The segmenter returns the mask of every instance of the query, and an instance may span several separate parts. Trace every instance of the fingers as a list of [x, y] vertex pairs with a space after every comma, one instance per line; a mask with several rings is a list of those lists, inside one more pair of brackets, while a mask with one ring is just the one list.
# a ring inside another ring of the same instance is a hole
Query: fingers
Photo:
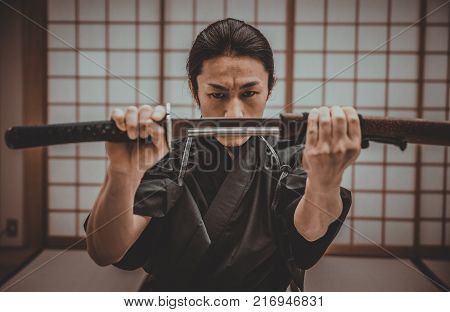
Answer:
[[154, 110], [151, 106], [147, 105], [144, 105], [139, 108], [138, 112], [139, 120], [139, 133], [140, 137], [144, 139], [149, 135], [149, 131], [147, 126], [146, 121], [150, 119]]
[[126, 111], [125, 116], [125, 120], [126, 128], [129, 138], [133, 140], [137, 138], [138, 134], [137, 125], [138, 127], [138, 109], [134, 106], [129, 106]]
[[166, 114], [165, 107], [161, 105], [157, 105], [154, 110], [152, 115], [152, 119], [156, 121], [160, 121], [161, 120], [165, 117]]
[[306, 144], [309, 145], [314, 146], [317, 144], [318, 136], [318, 126], [319, 114], [319, 110], [315, 108], [313, 108], [310, 112], [308, 116], [307, 130], [306, 137]]
[[353, 107], [344, 107], [343, 110], [346, 115], [348, 126], [348, 130], [347, 130], [349, 138], [353, 141], [361, 142], [361, 132], [360, 123], [358, 115], [356, 111]]
[[125, 118], [124, 112], [120, 109], [114, 109], [111, 115], [111, 118], [115, 123], [118, 128], [123, 131], [126, 131]]
[[164, 106], [159, 105], [154, 108], [148, 105], [143, 105], [138, 108], [134, 106], [128, 106], [125, 113], [120, 109], [115, 109], [112, 113], [111, 117], [119, 129], [128, 133], [128, 137], [133, 140], [139, 137], [144, 139], [151, 135], [153, 140], [157, 140], [161, 137], [164, 137], [164, 129], [154, 121], [158, 121], [163, 120], [166, 114]]
[[332, 129], [331, 116], [329, 108], [325, 106], [323, 106], [319, 108], [319, 143], [324, 142], [330, 142], [331, 141], [332, 133]]
[[159, 148], [162, 148], [165, 143], [165, 133], [164, 128], [155, 122], [155, 121], [151, 119], [147, 121], [147, 125], [149, 132], [150, 135], [152, 139], [152, 143]]
[[346, 116], [342, 108], [338, 106], [333, 106], [331, 109], [332, 131], [332, 133], [333, 141], [337, 141], [342, 139], [346, 137], [347, 133], [347, 121]]

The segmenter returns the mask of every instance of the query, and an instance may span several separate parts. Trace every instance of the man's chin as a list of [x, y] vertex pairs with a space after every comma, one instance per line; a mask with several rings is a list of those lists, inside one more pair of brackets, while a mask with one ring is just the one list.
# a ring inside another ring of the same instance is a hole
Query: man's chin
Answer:
[[216, 136], [216, 139], [223, 145], [229, 147], [234, 147], [243, 145], [249, 138], [249, 136]]

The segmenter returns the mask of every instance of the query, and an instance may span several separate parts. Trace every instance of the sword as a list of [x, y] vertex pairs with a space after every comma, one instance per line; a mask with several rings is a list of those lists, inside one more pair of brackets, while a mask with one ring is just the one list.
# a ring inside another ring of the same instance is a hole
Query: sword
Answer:
[[[192, 119], [172, 118], [170, 111], [170, 104], [166, 104], [166, 117], [159, 123], [166, 129], [166, 139], [170, 148], [172, 141], [188, 137], [211, 136], [219, 135], [228, 136], [275, 136], [281, 139], [290, 140], [295, 144], [305, 143], [308, 113], [295, 114], [291, 113], [283, 113], [277, 118], [196, 118]], [[98, 121], [79, 122], [43, 125], [17, 126], [9, 128], [5, 134], [5, 140], [8, 147], [12, 149], [17, 149], [60, 144], [104, 141], [113, 142], [137, 142], [143, 144], [150, 144], [152, 138], [131, 140], [128, 136], [126, 131], [121, 131], [112, 120], [102, 120]], [[402, 150], [406, 149], [407, 143], [450, 146], [450, 121], [434, 121], [423, 119], [393, 118], [374, 116], [363, 116], [359, 114], [362, 137], [361, 144], [362, 148], [369, 148], [369, 141], [396, 145]]]

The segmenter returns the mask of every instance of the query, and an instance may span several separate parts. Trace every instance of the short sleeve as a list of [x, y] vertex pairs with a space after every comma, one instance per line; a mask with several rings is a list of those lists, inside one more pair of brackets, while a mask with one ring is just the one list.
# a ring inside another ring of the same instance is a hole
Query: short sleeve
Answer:
[[[151, 221], [133, 244], [119, 262], [112, 264], [124, 270], [133, 270], [141, 267], [148, 262], [161, 240], [161, 232], [166, 222], [163, 217], [167, 214], [176, 203], [182, 192], [182, 187], [176, 183], [177, 175], [177, 163], [178, 159], [174, 154], [180, 150], [177, 148], [163, 158], [145, 173], [136, 191], [134, 198], [133, 212], [137, 215], [148, 216], [152, 217]], [[86, 232], [89, 215], [83, 223]]]
[[[151, 220], [144, 230], [122, 258], [118, 262], [111, 264], [117, 267], [124, 270], [134, 270], [139, 268], [143, 266], [148, 263], [152, 255], [155, 251], [156, 247], [159, 242], [159, 238], [163, 227], [164, 220], [156, 218], [152, 218]], [[89, 214], [86, 219], [84, 223], [84, 229], [87, 234], [87, 224], [90, 214]]]
[[134, 214], [153, 217], [162, 217], [166, 215], [175, 204], [182, 192], [183, 188], [177, 184], [178, 168], [177, 170], [179, 159], [174, 153], [168, 153], [167, 155], [145, 173], [135, 194], [134, 203]]
[[297, 264], [300, 268], [305, 270], [310, 268], [317, 263], [337, 235], [350, 209], [352, 202], [352, 196], [350, 191], [343, 187], [340, 187], [340, 194], [343, 205], [342, 213], [335, 221], [330, 224], [325, 235], [315, 241], [311, 242], [305, 239], [296, 229], [294, 223], [294, 214], [297, 206], [305, 192], [307, 175], [302, 166], [301, 162], [304, 145], [291, 146], [283, 151], [286, 154], [281, 154], [284, 159], [289, 165], [291, 169], [288, 174], [282, 190], [280, 206], [279, 206], [287, 227], [288, 236], [292, 247], [294, 257]]
[[305, 239], [296, 229], [294, 223], [294, 216], [295, 210], [301, 198], [301, 197], [291, 202], [286, 208], [284, 215], [288, 227], [287, 231], [293, 248], [293, 254], [297, 264], [302, 269], [308, 269], [315, 265], [324, 254], [338, 233], [350, 209], [352, 201], [351, 198], [351, 192], [341, 186], [340, 190], [340, 194], [343, 204], [343, 208], [340, 216], [330, 224], [327, 231], [324, 236], [315, 241], [311, 242]]

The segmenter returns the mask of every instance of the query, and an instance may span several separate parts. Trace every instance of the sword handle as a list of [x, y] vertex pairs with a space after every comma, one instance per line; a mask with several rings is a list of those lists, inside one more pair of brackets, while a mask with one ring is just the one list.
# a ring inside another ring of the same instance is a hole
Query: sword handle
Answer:
[[8, 147], [12, 149], [16, 149], [60, 144], [103, 141], [114, 142], [136, 142], [146, 144], [151, 142], [151, 137], [145, 139], [131, 140], [128, 136], [127, 132], [120, 130], [112, 120], [106, 121], [94, 121], [46, 125], [26, 126], [17, 126], [8, 129], [5, 134], [5, 140]]

